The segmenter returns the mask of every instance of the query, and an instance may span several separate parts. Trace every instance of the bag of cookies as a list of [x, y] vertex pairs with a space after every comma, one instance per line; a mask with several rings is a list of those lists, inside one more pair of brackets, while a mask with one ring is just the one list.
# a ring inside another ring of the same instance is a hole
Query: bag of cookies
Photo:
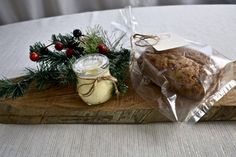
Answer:
[[133, 55], [133, 59], [131, 67], [131, 79], [134, 87], [139, 95], [140, 95], [145, 99], [154, 102], [159, 110], [168, 118], [173, 121], [187, 121], [196, 122], [200, 120], [215, 103], [216, 103], [233, 88], [236, 86], [236, 82], [234, 79], [234, 73], [232, 60], [224, 56], [210, 46], [205, 44], [200, 43], [187, 40], [173, 33], [165, 33], [157, 35], [150, 35], [136, 34], [132, 36], [131, 40]]

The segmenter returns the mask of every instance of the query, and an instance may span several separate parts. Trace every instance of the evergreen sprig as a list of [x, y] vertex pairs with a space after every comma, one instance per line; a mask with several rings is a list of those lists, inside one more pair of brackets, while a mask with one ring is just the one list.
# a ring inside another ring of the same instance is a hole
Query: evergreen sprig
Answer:
[[97, 46], [102, 43], [103, 43], [109, 47], [110, 51], [116, 51], [117, 47], [123, 45], [120, 45], [121, 40], [123, 39], [126, 34], [122, 34], [121, 36], [117, 37], [113, 34], [109, 36], [107, 32], [108, 31], [103, 30], [103, 29], [101, 26], [97, 25], [93, 28], [89, 27], [87, 30], [86, 36], [83, 39], [83, 41], [85, 42], [81, 43], [84, 47], [85, 48], [85, 52], [89, 54], [90, 53], [97, 53], [99, 52]]
[[[27, 90], [32, 82], [34, 82], [35, 86], [40, 90], [50, 86], [59, 85], [61, 86], [70, 85], [76, 86], [77, 82], [77, 78], [72, 68], [74, 61], [78, 58], [86, 54], [94, 53], [98, 53], [97, 45], [101, 43], [105, 43], [109, 48], [110, 51], [106, 54], [109, 59], [110, 63], [110, 71], [112, 75], [117, 78], [118, 82], [118, 89], [121, 93], [125, 93], [129, 87], [126, 84], [126, 73], [129, 67], [130, 51], [126, 49], [122, 49], [118, 50], [116, 48], [119, 44], [124, 35], [120, 37], [113, 41], [111, 41], [106, 32], [100, 26], [96, 26], [93, 28], [89, 28], [86, 34], [81, 38], [76, 38], [69, 34], [64, 35], [60, 34], [56, 35], [52, 35], [52, 42], [50, 45], [46, 45], [40, 42], [36, 42], [34, 45], [30, 46], [30, 52], [37, 52], [40, 56], [37, 69], [26, 68], [26, 75], [17, 79], [11, 80], [5, 78], [0, 81], [0, 98], [15, 98], [24, 95]], [[57, 42], [60, 42], [64, 44], [67, 49], [69, 45], [73, 44], [75, 53], [72, 57], [67, 57], [64, 51], [58, 51], [47, 48]]]
[[102, 43], [105, 43], [106, 41], [103, 35], [105, 32], [100, 26], [96, 26], [93, 28], [89, 27], [86, 32], [87, 32], [83, 39], [82, 45], [84, 46], [85, 50], [86, 53], [88, 54], [97, 53], [99, 52], [97, 46]]
[[128, 89], [128, 86], [126, 85], [128, 69], [129, 67], [130, 55], [130, 51], [126, 49], [122, 49], [119, 51], [112, 51], [106, 56], [109, 58], [110, 64], [110, 69], [111, 75], [117, 78], [118, 82], [118, 89], [121, 93], [125, 93]]
[[39, 89], [44, 89], [49, 86], [54, 85], [76, 85], [77, 81], [77, 78], [75, 74], [72, 69], [71, 64], [70, 66], [66, 65], [61, 65], [61, 66], [56, 68], [54, 67], [50, 67], [46, 65], [42, 66], [37, 68], [39, 69], [32, 69], [28, 68], [27, 70], [28, 72], [28, 76], [29, 76], [33, 77], [33, 81], [34, 79], [36, 83], [36, 87]]
[[0, 98], [11, 98], [9, 97], [14, 98], [19, 97], [24, 95], [25, 91], [28, 89], [30, 84], [32, 80], [32, 78], [28, 76], [25, 76], [24, 78], [19, 81], [15, 82], [11, 80], [6, 79], [0, 80]]

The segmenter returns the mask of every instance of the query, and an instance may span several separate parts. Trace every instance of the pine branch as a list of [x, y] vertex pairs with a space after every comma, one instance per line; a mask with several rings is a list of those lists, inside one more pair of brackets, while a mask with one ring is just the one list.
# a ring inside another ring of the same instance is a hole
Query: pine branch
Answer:
[[17, 97], [23, 96], [29, 87], [33, 80], [35, 83], [35, 85], [37, 89], [41, 90], [46, 88], [47, 87], [58, 85], [62, 86], [71, 85], [76, 85], [77, 81], [77, 78], [74, 72], [71, 67], [72, 66], [64, 66], [63, 68], [61, 67], [57, 69], [54, 69], [50, 67], [41, 67], [37, 69], [33, 69], [27, 68], [27, 75], [18, 79], [17, 81], [6, 79], [0, 80], [0, 99], [1, 97], [8, 98], [13, 98], [13, 99]]
[[[37, 69], [33, 69], [27, 68], [26, 70], [27, 72], [25, 76], [20, 78], [17, 80], [10, 80], [6, 79], [0, 80], [0, 98], [15, 98], [21, 96], [23, 96], [30, 85], [34, 80], [35, 86], [40, 90], [52, 86], [57, 85], [61, 86], [70, 85], [76, 86], [77, 82], [77, 77], [75, 73], [72, 68], [74, 61], [78, 58], [84, 55], [82, 48], [81, 50], [81, 45], [85, 50], [85, 54], [98, 53], [98, 49], [97, 46], [102, 43], [108, 45], [110, 50], [107, 54], [110, 62], [110, 71], [112, 75], [117, 78], [118, 82], [118, 90], [124, 94], [128, 88], [126, 84], [126, 73], [129, 67], [130, 51], [126, 49], [115, 50], [120, 43], [124, 35], [112, 42], [111, 38], [108, 37], [107, 32], [103, 30], [100, 26], [96, 26], [93, 28], [89, 28], [87, 32], [82, 41], [80, 38], [76, 38], [69, 34], [65, 35], [52, 35], [52, 44], [46, 45], [40, 42], [35, 43], [34, 45], [30, 46], [30, 53], [37, 52], [39, 55], [39, 60], [36, 60], [39, 65]], [[64, 44], [65, 48], [67, 48], [72, 45], [74, 49], [75, 53], [72, 58], [68, 58], [65, 53], [65, 50], [59, 51], [48, 49], [48, 46], [50, 46], [58, 41]]]
[[29, 87], [29, 86], [32, 81], [32, 80], [31, 76], [26, 76], [22, 78], [20, 79], [22, 80], [15, 82], [11, 80], [6, 79], [2, 80], [0, 80], [0, 97], [9, 98], [13, 98], [13, 99], [17, 97], [23, 96], [25, 92]]
[[117, 78], [118, 82], [118, 89], [121, 93], [125, 93], [127, 91], [128, 87], [126, 84], [127, 78], [127, 74], [129, 67], [130, 55], [130, 51], [126, 49], [122, 49], [119, 51], [112, 51], [106, 56], [109, 58], [110, 62], [110, 69], [111, 75]]
[[52, 35], [51, 40], [52, 38], [52, 43], [54, 43], [54, 44], [59, 41], [60, 42], [64, 44], [64, 45], [68, 45], [69, 42], [74, 41], [74, 37], [72, 35], [68, 34], [64, 35], [60, 34], [56, 35]]
[[41, 52], [46, 46], [47, 45], [40, 43], [42, 42], [36, 42], [34, 45], [30, 46], [30, 52]]
[[48, 52], [48, 54], [42, 55], [40, 58], [40, 62], [41, 60], [42, 64], [46, 64], [52, 66], [58, 66], [56, 65], [67, 64], [65, 63], [69, 62], [69, 58], [64, 54], [66, 53], [60, 52], [50, 52], [52, 51]]
[[31, 69], [27, 69], [28, 71], [28, 75], [33, 76], [36, 83], [36, 87], [39, 89], [43, 89], [47, 87], [47, 86], [56, 85], [63, 85], [61, 86], [70, 85], [76, 85], [77, 81], [77, 77], [72, 68], [72, 64], [70, 63], [66, 64], [68, 65], [63, 64], [63, 65], [54, 66], [46, 65], [41, 65], [37, 70]]
[[97, 25], [93, 28], [91, 28], [91, 27], [87, 29], [86, 35], [83, 40], [83, 43], [82, 44], [84, 48], [86, 53], [89, 54], [94, 53], [98, 53], [98, 48], [96, 47], [100, 44], [105, 42], [105, 38], [103, 36], [101, 32], [103, 31], [101, 27]]
[[85, 39], [84, 38], [85, 42], [84, 41], [83, 45], [85, 48], [85, 52], [90, 53], [98, 53], [98, 49], [97, 46], [102, 43], [103, 43], [109, 47], [110, 51], [115, 51], [118, 46], [123, 38], [124, 38], [126, 34], [124, 34], [119, 37], [115, 39], [113, 38], [117, 37], [113, 33], [110, 37], [108, 34], [105, 30], [103, 30], [101, 26], [97, 25], [93, 28], [88, 28]]

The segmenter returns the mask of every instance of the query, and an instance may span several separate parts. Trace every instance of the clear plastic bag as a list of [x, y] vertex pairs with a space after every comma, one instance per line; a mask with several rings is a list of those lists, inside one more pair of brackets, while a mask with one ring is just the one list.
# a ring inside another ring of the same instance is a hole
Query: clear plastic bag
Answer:
[[[234, 72], [233, 59], [228, 58], [208, 45], [201, 43], [185, 39], [188, 45], [158, 52], [152, 46], [156, 44], [156, 40], [151, 42], [152, 39], [159, 39], [158, 35], [145, 35], [139, 34], [143, 40], [133, 38], [137, 32], [138, 23], [135, 18], [132, 12], [132, 8], [130, 7], [120, 10], [120, 16], [118, 21], [112, 22], [112, 24], [116, 29], [127, 34], [126, 42], [131, 37], [131, 46], [133, 59], [130, 69], [131, 81], [137, 93], [145, 100], [155, 103], [158, 110], [169, 119], [172, 121], [198, 122], [210, 109], [214, 105], [232, 89], [236, 86], [236, 82], [234, 79]], [[164, 64], [169, 63], [169, 66]]]
[[132, 41], [134, 56], [133, 65], [131, 68], [131, 78], [136, 91], [145, 99], [156, 101], [157, 106], [161, 111], [165, 115], [172, 121], [181, 121], [196, 122], [209, 111], [210, 108], [233, 88], [235, 87], [236, 83], [233, 76], [234, 73], [232, 60], [228, 59], [208, 45], [202, 44], [196, 42], [188, 41], [188, 45], [162, 51], [158, 51], [154, 49], [152, 44], [149, 44], [145, 38], [143, 43], [140, 44], [140, 39], [136, 40], [134, 37]]

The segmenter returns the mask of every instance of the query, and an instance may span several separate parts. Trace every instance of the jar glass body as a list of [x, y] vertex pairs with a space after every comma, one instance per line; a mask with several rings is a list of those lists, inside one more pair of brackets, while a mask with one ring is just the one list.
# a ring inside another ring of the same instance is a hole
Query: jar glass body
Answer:
[[84, 102], [85, 102], [89, 105], [95, 105], [103, 103], [107, 101], [112, 97], [113, 91], [113, 83], [111, 80], [107, 79], [102, 79], [111, 76], [109, 69], [109, 61], [107, 57], [103, 55], [99, 54], [91, 54], [93, 55], [88, 55], [81, 58], [76, 61], [73, 67], [74, 70], [77, 76], [78, 83], [77, 84], [77, 88], [78, 94]]

